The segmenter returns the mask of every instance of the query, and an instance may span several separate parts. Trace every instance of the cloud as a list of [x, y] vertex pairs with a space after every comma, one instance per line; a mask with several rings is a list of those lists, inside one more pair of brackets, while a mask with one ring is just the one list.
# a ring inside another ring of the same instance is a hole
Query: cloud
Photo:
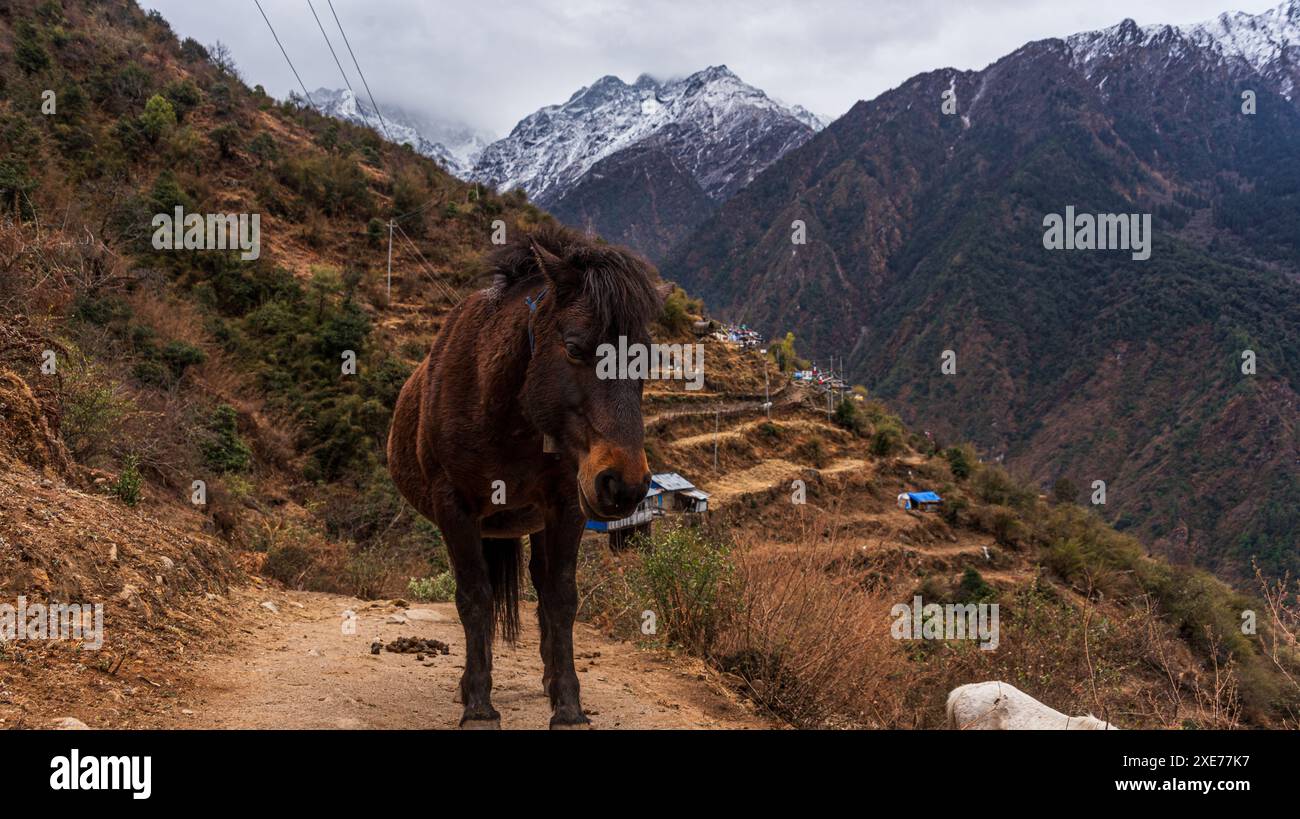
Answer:
[[[332, 0], [376, 98], [437, 119], [463, 122], [501, 137], [522, 117], [545, 105], [563, 102], [577, 89], [610, 73], [630, 81], [643, 72], [659, 77], [682, 76], [709, 65], [726, 64], [743, 79], [785, 102], [800, 104], [823, 115], [838, 116], [859, 99], [869, 99], [916, 74], [941, 67], [979, 69], [1029, 41], [1112, 25], [1135, 13], [1129, 0], [948, 0], [812, 0], [776, 2], [769, 0], [539, 0], [505, 3], [404, 0]], [[142, 0], [165, 16], [179, 35], [229, 45], [246, 80], [282, 97], [298, 85], [254, 5], [247, 13], [232, 14], [229, 5], [188, 0]], [[260, 0], [308, 89], [344, 85], [306, 0]], [[1222, 0], [1156, 0], [1142, 4], [1138, 23], [1185, 23], [1208, 19], [1227, 9]], [[356, 91], [365, 94], [326, 0], [311, 0]], [[1258, 12], [1277, 4], [1276, 0], [1237, 0], [1235, 9]]]

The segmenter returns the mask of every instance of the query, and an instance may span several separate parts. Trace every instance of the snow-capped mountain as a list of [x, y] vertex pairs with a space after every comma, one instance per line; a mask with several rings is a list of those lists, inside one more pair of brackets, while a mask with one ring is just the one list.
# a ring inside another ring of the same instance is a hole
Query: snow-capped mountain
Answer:
[[606, 76], [574, 93], [566, 103], [544, 107], [519, 122], [510, 135], [487, 147], [474, 169], [473, 177], [501, 189], [520, 187], [543, 206], [558, 202], [600, 161], [645, 140], [654, 140], [687, 170], [711, 200], [721, 201], [749, 182], [757, 173], [825, 125], [819, 118], [799, 106], [785, 106], [744, 82], [724, 66], [713, 66], [679, 80], [661, 81], [644, 74], [631, 85], [614, 76]]
[[[1140, 26], [1130, 20], [1103, 30], [1028, 43], [979, 71], [940, 69], [919, 74], [871, 100], [861, 102], [720, 206], [661, 259], [661, 272], [723, 316], [774, 334], [792, 331], [804, 356], [845, 355], [849, 375], [904, 411], [904, 420], [945, 440], [968, 440], [1043, 487], [1066, 475], [1107, 474], [1135, 491], [1116, 495], [1106, 513], [1157, 550], [1247, 579], [1257, 558], [1277, 554], [1294, 563], [1300, 516], [1278, 519], [1272, 510], [1300, 511], [1300, 485], [1294, 481], [1300, 377], [1300, 134], [1300, 2], [1293, 0], [1258, 15], [1228, 14], [1198, 25]], [[1079, 213], [1142, 213], [1155, 249], [1148, 259], [1044, 250], [1044, 217], [1071, 205]], [[1244, 389], [1226, 358], [1262, 337], [1293, 365]], [[979, 363], [955, 381], [930, 364], [934, 350], [964, 350]], [[788, 225], [806, 219], [809, 244], [791, 249]], [[951, 89], [958, 109], [949, 117], [938, 101]], [[1079, 418], [1106, 418], [1102, 425], [1079, 424]]]
[[382, 136], [387, 135], [394, 143], [410, 145], [416, 152], [439, 161], [451, 174], [467, 179], [476, 160], [491, 140], [491, 136], [463, 124], [439, 121], [389, 105], [381, 106], [382, 121], [368, 102], [360, 103], [351, 90], [318, 88], [311, 97], [326, 115], [371, 128]]
[[1300, 80], [1300, 0], [1290, 0], [1276, 7], [1256, 15], [1239, 12], [1227, 12], [1210, 21], [1189, 25], [1158, 25], [1138, 26], [1131, 18], [1104, 30], [1080, 33], [1065, 39], [1072, 51], [1075, 64], [1089, 71], [1110, 58], [1135, 47], [1161, 51], [1171, 59], [1199, 52], [1213, 54], [1223, 63], [1232, 64], [1278, 82], [1281, 93], [1289, 100]]

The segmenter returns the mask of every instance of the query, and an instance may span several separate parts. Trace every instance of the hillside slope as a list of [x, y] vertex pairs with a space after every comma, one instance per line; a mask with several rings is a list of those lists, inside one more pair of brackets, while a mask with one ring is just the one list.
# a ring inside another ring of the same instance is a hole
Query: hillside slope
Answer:
[[[825, 395], [788, 380], [767, 361], [773, 408], [764, 412], [764, 361], [757, 353], [710, 342], [705, 390], [692, 394], [670, 384], [655, 384], [646, 395], [647, 449], [653, 471], [677, 471], [711, 494], [704, 540], [723, 549], [723, 563], [696, 552], [671, 515], [659, 521], [653, 549], [604, 556], [597, 537], [584, 562], [584, 613], [617, 634], [635, 633], [623, 607], [654, 609], [673, 624], [664, 640], [701, 653], [760, 709], [801, 727], [942, 727], [946, 693], [972, 679], [1004, 679], [1069, 712], [1102, 714], [1123, 727], [1295, 726], [1300, 713], [1294, 614], [1283, 612], [1250, 637], [1239, 629], [1243, 611], [1273, 611], [1252, 595], [1240, 595], [1202, 571], [1172, 566], [1104, 524], [1099, 516], [1060, 498], [1048, 500], [992, 463], [979, 462], [970, 446], [937, 448], [932, 437], [910, 432], [879, 402], [856, 392], [829, 414]], [[985, 651], [962, 638], [930, 643], [900, 641], [891, 633], [892, 609], [919, 596], [928, 604], [999, 604], [1002, 630], [997, 650]], [[895, 503], [899, 492], [936, 491], [944, 498], [941, 512], [902, 510]], [[658, 580], [667, 572], [696, 599], [717, 600], [714, 608], [676, 608]]]

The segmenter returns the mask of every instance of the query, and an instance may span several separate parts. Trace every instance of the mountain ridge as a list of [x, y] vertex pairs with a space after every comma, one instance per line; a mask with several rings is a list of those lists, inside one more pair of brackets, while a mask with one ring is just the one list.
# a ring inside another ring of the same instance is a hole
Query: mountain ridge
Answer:
[[[663, 272], [728, 316], [774, 334], [793, 329], [807, 355], [848, 352], [851, 374], [902, 409], [906, 421], [948, 438], [967, 438], [1045, 486], [1064, 476], [1083, 486], [1103, 476], [1125, 488], [1112, 494], [1108, 517], [1168, 554], [1234, 573], [1248, 573], [1252, 556], [1279, 572], [1295, 567], [1300, 489], [1293, 474], [1300, 443], [1293, 407], [1300, 389], [1300, 341], [1286, 316], [1300, 314], [1300, 221], [1295, 190], [1300, 111], [1285, 94], [1295, 70], [1289, 45], [1260, 74], [1244, 59], [1223, 59], [1218, 47], [1168, 48], [1174, 35], [1135, 38], [1136, 25], [1119, 24], [1098, 37], [1031, 42], [980, 71], [937, 70], [921, 74], [870, 101], [860, 102], [827, 129], [778, 160], [668, 253]], [[1044, 252], [1042, 219], [1068, 205], [1093, 213], [1152, 212], [1156, 229], [1155, 257], [1146, 263], [1111, 254]], [[1252, 381], [1237, 372], [1243, 351], [1269, 348], [1269, 368]], [[938, 368], [944, 349], [959, 354], [958, 378], [945, 377]], [[1243, 90], [1256, 91], [1258, 114], [1242, 114]], [[806, 223], [807, 245], [791, 245], [792, 223]], [[1286, 4], [1268, 19], [1293, 20], [1295, 4]], [[948, 116], [940, 104], [951, 89], [957, 109]], [[1083, 41], [1098, 47], [1079, 60]], [[1122, 368], [1100, 366], [1118, 355]], [[1104, 429], [1087, 419], [1110, 419]]]
[[[507, 136], [488, 146], [478, 159], [471, 178], [502, 190], [522, 187], [532, 199], [568, 223], [628, 244], [655, 260], [705, 214], [750, 182], [768, 164], [806, 141], [824, 123], [802, 107], [788, 107], [741, 80], [726, 66], [717, 64], [679, 79], [660, 80], [643, 73], [631, 85], [610, 74], [574, 92], [565, 103], [544, 107], [522, 119]], [[651, 166], [657, 171], [670, 170], [666, 181], [648, 171]], [[663, 199], [674, 204], [660, 208]]]

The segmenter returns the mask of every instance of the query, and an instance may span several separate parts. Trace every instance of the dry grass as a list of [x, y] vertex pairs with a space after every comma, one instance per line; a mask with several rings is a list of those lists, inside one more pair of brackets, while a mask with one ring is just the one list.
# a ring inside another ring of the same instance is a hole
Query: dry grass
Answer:
[[[1007, 681], [1053, 707], [1072, 714], [1091, 713], [1125, 728], [1237, 728], [1242, 722], [1237, 669], [1232, 661], [1200, 660], [1149, 599], [1096, 599], [1029, 572], [1024, 583], [998, 583], [999, 642], [995, 650], [984, 650], [973, 640], [896, 640], [891, 634], [892, 608], [921, 592], [927, 602], [950, 603], [954, 579], [921, 576], [901, 552], [862, 550], [841, 533], [845, 509], [809, 510], [791, 520], [781, 543], [741, 532], [731, 552], [734, 605], [723, 614], [704, 656], [736, 690], [772, 716], [801, 728], [942, 728], [947, 693], [961, 684], [993, 679]], [[612, 554], [590, 549], [579, 578], [583, 592], [581, 616], [623, 636], [646, 640], [634, 627], [641, 612], [652, 604], [638, 582], [643, 553]], [[673, 644], [673, 635], [660, 633], [655, 642]], [[674, 620], [659, 614], [660, 625]]]

